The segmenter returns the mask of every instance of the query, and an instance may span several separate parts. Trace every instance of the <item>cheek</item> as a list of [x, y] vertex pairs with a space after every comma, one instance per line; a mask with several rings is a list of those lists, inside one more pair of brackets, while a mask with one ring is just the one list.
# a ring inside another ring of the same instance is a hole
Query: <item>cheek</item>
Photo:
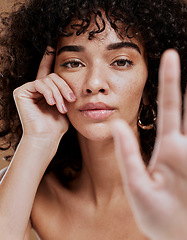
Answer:
[[119, 83], [115, 85], [115, 94], [118, 98], [120, 103], [121, 109], [121, 113], [125, 119], [131, 121], [136, 118], [137, 114], [138, 113], [141, 100], [143, 93], [144, 88], [147, 78], [147, 72], [146, 68], [144, 68], [139, 71], [135, 71], [123, 77], [123, 79], [120, 78], [117, 82]]
[[79, 97], [81, 95], [83, 86], [83, 76], [80, 75], [82, 74], [76, 74], [78, 75], [67, 78], [66, 82], [70, 87], [76, 96]]
[[138, 69], [137, 70], [131, 77], [131, 81], [132, 83], [130, 87], [130, 90], [132, 94], [132, 96], [139, 98], [143, 97], [142, 96], [145, 85], [148, 75], [147, 68], [145, 64], [143, 66]]
[[128, 76], [124, 76], [120, 78], [116, 79], [118, 78], [114, 79], [116, 80], [111, 86], [114, 90], [116, 95], [117, 95], [123, 98], [128, 98], [134, 100], [137, 98], [141, 98], [143, 91], [147, 79], [147, 75], [144, 71], [144, 73], [136, 72], [136, 74], [129, 74]]

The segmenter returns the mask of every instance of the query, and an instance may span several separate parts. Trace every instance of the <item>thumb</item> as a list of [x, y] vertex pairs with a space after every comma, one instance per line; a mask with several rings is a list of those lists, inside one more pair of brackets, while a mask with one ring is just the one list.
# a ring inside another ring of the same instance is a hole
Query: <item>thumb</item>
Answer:
[[114, 139], [116, 152], [118, 161], [119, 167], [121, 174], [125, 189], [126, 190], [130, 192], [137, 193], [141, 191], [142, 185], [143, 184], [148, 183], [149, 179], [149, 176], [144, 163], [141, 156], [138, 143], [136, 138], [128, 124], [121, 120], [115, 120], [112, 124], [112, 131]]
[[47, 75], [51, 73], [54, 60], [55, 54], [55, 49], [51, 48], [53, 47], [48, 46], [47, 49], [44, 54], [39, 67], [36, 79], [40, 79], [47, 76]]

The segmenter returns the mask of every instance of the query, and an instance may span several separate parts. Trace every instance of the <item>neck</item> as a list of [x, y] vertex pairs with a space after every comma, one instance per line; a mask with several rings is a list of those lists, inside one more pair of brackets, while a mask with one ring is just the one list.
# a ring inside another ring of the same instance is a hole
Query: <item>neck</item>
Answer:
[[122, 183], [120, 174], [114, 148], [114, 142], [112, 138], [104, 141], [98, 142], [92, 141], [87, 139], [80, 135], [78, 136], [79, 140], [80, 146], [82, 153], [82, 163], [83, 165], [81, 177], [81, 183], [88, 189], [88, 193], [91, 189], [93, 197], [97, 200], [99, 196], [100, 200], [102, 198], [111, 198], [115, 193], [120, 191], [122, 194], [123, 190]]

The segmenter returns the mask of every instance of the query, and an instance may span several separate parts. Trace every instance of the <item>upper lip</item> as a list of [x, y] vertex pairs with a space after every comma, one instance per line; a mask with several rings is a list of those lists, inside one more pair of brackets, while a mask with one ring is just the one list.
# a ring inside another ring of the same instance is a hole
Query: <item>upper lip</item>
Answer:
[[80, 108], [80, 111], [97, 110], [113, 110], [113, 108], [102, 102], [93, 103], [91, 102], [89, 103], [88, 103], [84, 105]]

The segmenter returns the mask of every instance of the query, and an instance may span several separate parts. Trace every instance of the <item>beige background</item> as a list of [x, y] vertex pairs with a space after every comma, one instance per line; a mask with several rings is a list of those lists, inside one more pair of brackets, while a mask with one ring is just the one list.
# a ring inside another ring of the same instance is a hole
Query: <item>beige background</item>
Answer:
[[[7, 11], [11, 8], [12, 4], [16, 2], [16, 0], [0, 0], [0, 12]], [[6, 163], [3, 159], [2, 161], [3, 156], [4, 156], [8, 153], [9, 153], [9, 151], [7, 152], [4, 151], [0, 151], [0, 169], [1, 169], [7, 166], [8, 165], [7, 162]], [[34, 240], [38, 239], [35, 235], [33, 231], [32, 230], [30, 240]], [[39, 1], [41, 0], [37, 0]]]

